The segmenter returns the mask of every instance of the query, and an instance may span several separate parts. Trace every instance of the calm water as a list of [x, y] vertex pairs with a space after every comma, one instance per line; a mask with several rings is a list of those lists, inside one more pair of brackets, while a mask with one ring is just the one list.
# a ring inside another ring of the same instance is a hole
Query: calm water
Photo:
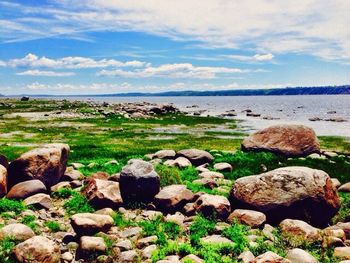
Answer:
[[[246, 120], [241, 124], [249, 130], [256, 130], [274, 124], [288, 123], [303, 124], [312, 127], [318, 135], [333, 135], [350, 137], [350, 95], [306, 95], [304, 96], [246, 96], [212, 97], [100, 97], [68, 98], [70, 99], [103, 101], [110, 102], [138, 102], [143, 101], [159, 103], [173, 103], [182, 110], [189, 111], [194, 111], [205, 110], [204, 115], [219, 115], [229, 110], [235, 110], [238, 115], [234, 118]], [[308, 119], [313, 117], [326, 118], [333, 118], [338, 117], [348, 120], [340, 123], [325, 121], [310, 122]], [[247, 117], [243, 111], [250, 108], [255, 113], [260, 113], [262, 117]], [[263, 115], [278, 118], [278, 120], [262, 120]], [[197, 108], [186, 108], [192, 105], [197, 105]], [[330, 111], [336, 111], [336, 113], [329, 114]]]

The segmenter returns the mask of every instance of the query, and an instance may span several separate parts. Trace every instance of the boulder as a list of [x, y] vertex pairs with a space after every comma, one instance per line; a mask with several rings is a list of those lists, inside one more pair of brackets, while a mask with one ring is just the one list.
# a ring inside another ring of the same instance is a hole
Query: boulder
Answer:
[[26, 206], [30, 206], [29, 205], [39, 208], [38, 209], [44, 208], [49, 210], [52, 206], [52, 201], [50, 195], [42, 193], [39, 193], [28, 197], [23, 201]]
[[294, 249], [289, 250], [287, 254], [286, 259], [290, 260], [293, 263], [318, 263], [318, 261], [309, 253], [304, 250], [298, 248], [294, 248]]
[[107, 249], [107, 247], [103, 238], [102, 237], [82, 236], [80, 239], [80, 245], [77, 252], [78, 256], [78, 258], [87, 258], [91, 255], [97, 256], [96, 255], [104, 253]]
[[180, 169], [192, 166], [192, 164], [187, 158], [183, 157], [179, 157], [174, 160], [172, 160], [170, 159], [164, 162], [164, 165], [175, 167], [179, 167]]
[[255, 258], [255, 260], [251, 263], [292, 263], [288, 260], [285, 260], [284, 258], [273, 252], [269, 251], [262, 254]]
[[95, 234], [99, 232], [107, 232], [114, 224], [113, 218], [111, 216], [107, 215], [96, 214], [90, 213], [80, 213], [73, 215], [71, 218], [71, 224], [75, 232], [80, 236], [87, 235], [91, 235]]
[[305, 241], [309, 243], [320, 241], [322, 240], [321, 233], [320, 229], [314, 227], [301, 220], [286, 219], [281, 222], [279, 226], [281, 230], [282, 235], [290, 239], [304, 242]]
[[120, 188], [122, 199], [126, 202], [135, 201], [142, 202], [146, 203], [152, 201], [155, 195], [159, 192], [160, 188], [160, 179], [158, 175], [151, 164], [142, 160], [136, 159], [131, 159], [128, 163], [122, 170], [120, 174]]
[[7, 195], [7, 198], [12, 199], [24, 199], [30, 196], [34, 195], [38, 193], [44, 193], [48, 192], [44, 184], [39, 180], [28, 180], [30, 181], [25, 181], [17, 184], [13, 186], [10, 190]]
[[84, 176], [80, 171], [76, 170], [72, 167], [67, 167], [67, 168], [64, 174], [61, 178], [61, 181], [69, 181], [80, 180], [84, 178]]
[[8, 186], [11, 187], [16, 184], [25, 181], [33, 179], [37, 179], [43, 182], [47, 188], [49, 188], [59, 182], [60, 179], [63, 175], [65, 173], [67, 161], [70, 149], [68, 145], [64, 144], [49, 144], [40, 148], [34, 149], [30, 151], [23, 154], [9, 165], [8, 172]]
[[194, 204], [194, 208], [197, 212], [201, 213], [205, 216], [215, 216], [221, 219], [226, 219], [228, 216], [230, 212], [230, 204], [227, 198], [223, 196], [207, 194], [203, 194], [198, 198]]
[[56, 263], [60, 262], [60, 250], [59, 246], [49, 239], [45, 237], [41, 236], [35, 236], [15, 246], [14, 251], [16, 258], [19, 262], [37, 262], [52, 263]]
[[153, 154], [153, 158], [151, 159], [155, 158], [164, 159], [174, 159], [176, 155], [176, 152], [173, 150], [160, 150]]
[[271, 152], [288, 157], [305, 157], [312, 153], [320, 153], [320, 146], [318, 140], [314, 131], [310, 128], [305, 126], [299, 125], [275, 125], [277, 126], [272, 126], [254, 133], [248, 137], [243, 140], [241, 147], [243, 151], [266, 151]]
[[231, 164], [227, 163], [217, 163], [214, 165], [214, 169], [220, 172], [232, 172], [233, 168]]
[[0, 198], [6, 195], [7, 193], [7, 171], [6, 167], [0, 164]]
[[313, 225], [325, 226], [340, 208], [340, 202], [336, 191], [333, 187], [331, 179], [324, 171], [303, 167], [284, 167], [258, 175], [254, 175], [240, 178], [236, 180], [230, 194], [230, 200], [233, 207], [250, 209], [262, 212], [267, 216], [267, 221], [274, 223], [278, 223], [285, 218], [299, 219], [310, 222]]
[[14, 223], [5, 226], [0, 229], [0, 240], [2, 240], [6, 238], [11, 238], [17, 241], [24, 241], [34, 236], [35, 236], [35, 234], [32, 229], [27, 226], [23, 224], [18, 223]]
[[349, 182], [347, 183], [346, 183], [342, 185], [338, 188], [338, 192], [344, 192], [349, 193], [350, 191], [350, 182]]
[[9, 163], [7, 158], [6, 157], [6, 156], [0, 154], [0, 165], [4, 166], [7, 170]]
[[232, 224], [236, 219], [239, 223], [247, 225], [251, 227], [259, 227], [263, 224], [264, 224], [266, 220], [266, 216], [262, 213], [257, 211], [242, 209], [236, 209], [229, 215], [228, 220]]
[[109, 207], [114, 209], [119, 207], [124, 203], [121, 196], [118, 182], [109, 181], [97, 179], [92, 179], [87, 181], [88, 182], [83, 191], [83, 193], [87, 198], [90, 204], [96, 208], [102, 208]]
[[171, 185], [163, 188], [155, 197], [154, 202], [157, 208], [162, 211], [172, 213], [179, 210], [183, 208], [185, 204], [192, 201], [194, 197], [192, 191], [188, 190], [186, 186], [187, 185]]
[[337, 258], [348, 260], [350, 260], [350, 247], [336, 247], [334, 250], [333, 256]]
[[214, 159], [214, 157], [209, 153], [203, 150], [193, 149], [186, 149], [178, 152], [177, 155], [179, 157], [184, 157], [188, 159], [193, 165], [198, 166], [207, 163], [211, 163]]

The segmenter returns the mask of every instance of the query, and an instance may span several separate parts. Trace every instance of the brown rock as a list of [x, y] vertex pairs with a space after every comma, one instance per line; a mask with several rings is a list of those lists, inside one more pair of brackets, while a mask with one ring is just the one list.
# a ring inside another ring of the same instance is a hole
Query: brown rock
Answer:
[[228, 216], [230, 212], [230, 204], [227, 198], [222, 196], [217, 195], [203, 194], [196, 201], [194, 205], [194, 207], [196, 211], [201, 213], [205, 216], [216, 216], [221, 219], [226, 219]]
[[243, 151], [267, 151], [282, 155], [288, 157], [303, 157], [307, 156], [312, 153], [320, 153], [320, 146], [318, 140], [314, 131], [310, 128], [305, 126], [299, 125], [275, 125], [277, 126], [272, 126], [257, 132], [244, 139], [241, 146]]
[[287, 254], [286, 259], [290, 260], [293, 263], [318, 263], [318, 262], [312, 255], [307, 252], [303, 250], [298, 248], [294, 248], [294, 249], [289, 250]]
[[92, 235], [97, 233], [98, 232], [106, 232], [113, 226], [114, 222], [112, 217], [108, 215], [104, 215], [88, 213], [80, 213], [73, 215], [71, 218], [71, 224], [74, 230], [77, 234], [81, 236], [84, 235]]
[[334, 254], [333, 252], [334, 257], [342, 259], [350, 260], [350, 247], [336, 247], [334, 250]]
[[232, 212], [228, 218], [229, 223], [233, 223], [235, 219], [238, 220], [239, 223], [247, 225], [253, 227], [258, 227], [265, 223], [266, 219], [266, 216], [262, 213], [257, 211], [242, 209], [237, 209]]
[[347, 183], [346, 183], [342, 185], [338, 188], [338, 192], [344, 192], [349, 193], [350, 191], [350, 182], [349, 182]]
[[87, 184], [83, 191], [83, 193], [87, 198], [89, 200], [90, 204], [97, 208], [105, 208], [103, 207], [117, 208], [124, 204], [121, 196], [118, 182], [109, 181], [97, 179], [90, 179]]
[[16, 257], [19, 262], [33, 262], [52, 263], [56, 263], [60, 262], [60, 250], [59, 246], [52, 241], [44, 237], [40, 236], [35, 236], [17, 245], [14, 249], [14, 253]]
[[194, 197], [192, 191], [188, 190], [186, 186], [187, 185], [171, 185], [163, 188], [155, 197], [154, 202], [157, 208], [165, 212], [167, 212], [171, 213], [179, 210], [183, 208], [185, 204], [192, 201]]
[[322, 238], [320, 229], [313, 227], [305, 222], [300, 220], [285, 219], [279, 224], [282, 234], [288, 238], [290, 238], [293, 240], [302, 241], [300, 242], [306, 241], [311, 243], [313, 242], [320, 241]]
[[232, 164], [226, 163], [217, 163], [214, 165], [214, 169], [215, 169], [220, 172], [232, 172], [233, 168], [231, 165]]
[[0, 165], [4, 166], [7, 170], [9, 163], [8, 162], [8, 158], [7, 160], [6, 156], [0, 154]]
[[52, 201], [50, 195], [45, 194], [41, 193], [39, 193], [34, 195], [33, 195], [24, 199], [24, 202], [26, 206], [27, 206], [31, 205], [40, 209], [43, 208], [48, 209], [52, 207]]
[[18, 223], [14, 223], [5, 226], [0, 229], [0, 240], [2, 240], [6, 238], [10, 238], [14, 239], [18, 241], [24, 241], [34, 236], [35, 236], [35, 234], [32, 229], [27, 226], [23, 224]]
[[68, 157], [70, 149], [68, 145], [64, 144], [48, 144], [50, 145], [45, 145], [41, 148], [38, 148], [25, 153], [15, 160], [9, 165], [8, 174], [8, 186], [11, 187], [16, 184], [25, 181], [33, 179], [37, 179], [43, 182], [45, 186], [49, 188], [53, 185], [59, 182], [65, 171]]
[[154, 154], [152, 160], [153, 158], [166, 159], [174, 159], [176, 155], [175, 151], [173, 150], [162, 150], [158, 151]]
[[265, 253], [260, 255], [257, 257], [255, 259], [252, 263], [292, 263], [288, 260], [285, 260], [284, 258], [273, 252], [269, 251]]
[[61, 178], [61, 181], [71, 181], [80, 180], [84, 178], [84, 176], [80, 171], [76, 170], [72, 167], [67, 167], [67, 168], [64, 174]]
[[210, 163], [214, 160], [213, 156], [209, 153], [205, 151], [196, 149], [185, 149], [187, 150], [182, 150], [177, 153], [177, 156], [182, 157], [180, 156], [187, 158], [193, 165], [198, 166], [206, 163]]
[[25, 181], [17, 184], [13, 186], [10, 190], [7, 195], [7, 198], [12, 199], [24, 199], [35, 194], [40, 193], [44, 193], [47, 191], [45, 185], [39, 180], [28, 180], [30, 181]]
[[304, 167], [284, 167], [263, 174], [243, 177], [236, 180], [230, 194], [230, 200], [233, 207], [246, 208], [263, 212], [267, 216], [267, 220], [273, 223], [277, 223], [286, 218], [291, 218], [300, 219], [305, 221], [309, 220], [314, 225], [326, 225], [338, 210], [340, 206], [340, 202], [336, 191], [333, 187], [331, 180], [327, 174], [323, 171]]
[[7, 193], [7, 170], [4, 166], [0, 164], [0, 198], [6, 195]]

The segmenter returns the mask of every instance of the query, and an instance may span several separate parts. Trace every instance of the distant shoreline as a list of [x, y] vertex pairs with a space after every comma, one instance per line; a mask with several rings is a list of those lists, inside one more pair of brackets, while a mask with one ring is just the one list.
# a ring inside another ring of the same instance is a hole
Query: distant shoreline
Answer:
[[248, 89], [232, 90], [204, 91], [195, 91], [191, 90], [185, 91], [178, 91], [160, 92], [152, 93], [134, 92], [126, 93], [104, 94], [74, 94], [76, 95], [68, 94], [59, 95], [41, 94], [32, 94], [10, 95], [2, 95], [2, 97], [17, 97], [21, 96], [42, 97], [166, 97], [199, 96], [273, 96], [296, 95], [350, 95], [350, 85], [345, 85], [343, 86], [333, 86], [311, 87], [293, 87], [270, 89], [254, 89], [246, 90]]

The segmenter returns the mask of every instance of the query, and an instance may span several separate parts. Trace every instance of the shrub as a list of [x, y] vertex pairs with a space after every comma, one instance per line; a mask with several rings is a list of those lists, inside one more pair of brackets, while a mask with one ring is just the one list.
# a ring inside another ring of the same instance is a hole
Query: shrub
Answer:
[[12, 252], [12, 251], [16, 244], [15, 240], [14, 240], [10, 238], [6, 238], [0, 241], [0, 262], [13, 263], [17, 262]]
[[248, 228], [245, 226], [240, 224], [234, 223], [234, 224], [227, 228], [223, 230], [223, 236], [224, 236], [233, 241], [236, 246], [235, 249], [236, 254], [238, 254], [244, 251], [244, 249], [248, 246], [248, 242], [246, 238], [246, 236], [248, 233]]
[[182, 184], [181, 175], [180, 170], [179, 169], [175, 167], [171, 167], [159, 164], [159, 165], [156, 166], [155, 169], [158, 174], [160, 178], [160, 183], [162, 187], [169, 185], [176, 184]]
[[65, 208], [68, 215], [77, 214], [75, 213], [93, 212], [94, 210], [90, 204], [89, 204], [87, 199], [86, 197], [81, 195], [80, 193], [73, 191], [72, 193], [72, 197], [63, 204], [64, 209]]
[[191, 225], [189, 231], [190, 229], [190, 240], [192, 245], [198, 246], [200, 243], [200, 238], [212, 233], [215, 227], [215, 221], [204, 217], [201, 215], [197, 215], [195, 219]]
[[17, 214], [18, 214], [25, 210], [25, 206], [23, 202], [15, 200], [7, 199], [8, 198], [3, 198], [1, 199], [0, 200], [0, 213], [7, 212], [11, 212], [11, 211], [16, 213]]
[[44, 224], [45, 226], [49, 228], [51, 232], [57, 232], [61, 230], [61, 225], [55, 221], [46, 221]]

